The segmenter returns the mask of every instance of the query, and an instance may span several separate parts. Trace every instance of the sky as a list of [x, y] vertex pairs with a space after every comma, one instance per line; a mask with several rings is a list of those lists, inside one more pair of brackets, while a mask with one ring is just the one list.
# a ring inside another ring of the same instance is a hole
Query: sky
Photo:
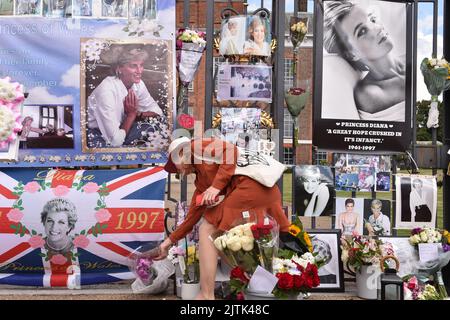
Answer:
[[[418, 21], [417, 64], [417, 100], [430, 99], [430, 96], [423, 81], [423, 78], [419, 66], [424, 57], [431, 57], [432, 52], [433, 30], [432, 31], [433, 25], [432, 23], [433, 19], [433, 3], [420, 3], [418, 11]], [[438, 0], [438, 45], [437, 56], [442, 58], [443, 52], [443, 0]], [[249, 12], [253, 11], [261, 6], [261, 0], [248, 0], [249, 5], [248, 10]], [[292, 12], [294, 7], [294, 0], [286, 0], [286, 12]], [[272, 7], [272, 0], [263, 0], [264, 6], [270, 10]], [[313, 12], [314, 8], [314, 1], [308, 0], [308, 12]]]

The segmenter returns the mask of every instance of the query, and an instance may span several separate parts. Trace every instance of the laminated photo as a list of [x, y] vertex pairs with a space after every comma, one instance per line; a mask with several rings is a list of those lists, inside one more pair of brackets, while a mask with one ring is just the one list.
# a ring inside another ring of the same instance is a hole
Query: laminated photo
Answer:
[[250, 150], [258, 151], [260, 137], [259, 136], [259, 126], [261, 114], [261, 109], [257, 108], [222, 108], [221, 111], [222, 116], [221, 127], [221, 132], [225, 138], [225, 140], [242, 148]]
[[265, 65], [250, 65], [228, 64], [220, 64], [218, 70], [218, 83], [217, 100], [220, 101], [230, 100], [245, 101], [257, 101], [269, 103], [272, 102], [272, 67]]

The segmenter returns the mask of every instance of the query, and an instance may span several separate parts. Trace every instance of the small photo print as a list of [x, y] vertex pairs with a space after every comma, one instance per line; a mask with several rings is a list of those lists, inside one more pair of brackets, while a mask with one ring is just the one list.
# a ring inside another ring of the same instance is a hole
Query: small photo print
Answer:
[[75, 17], [88, 17], [92, 16], [92, 0], [73, 0], [72, 7], [72, 15]]
[[355, 232], [359, 234], [363, 234], [363, 221], [364, 203], [364, 199], [360, 198], [336, 198], [336, 216], [335, 229], [340, 229], [343, 236], [351, 236]]
[[358, 191], [365, 192], [370, 192], [374, 190], [375, 184], [375, 172], [374, 168], [370, 168], [362, 167], [359, 169], [358, 178]]
[[13, 15], [14, 13], [14, 0], [0, 0], [0, 15]]
[[294, 167], [294, 192], [295, 196], [294, 205], [295, 206], [294, 211], [297, 216], [306, 216], [310, 217], [325, 216], [330, 216], [334, 214], [334, 204], [335, 190], [333, 184], [333, 175], [330, 167], [309, 165], [300, 165]]
[[399, 229], [411, 229], [419, 226], [422, 227], [429, 227], [433, 228], [436, 226], [437, 204], [437, 184], [436, 177], [432, 176], [418, 175], [396, 175], [396, 220], [395, 227]]
[[320, 285], [316, 288], [312, 289], [312, 291], [320, 291], [324, 292], [329, 291], [344, 291], [344, 287], [343, 266], [340, 257], [340, 241], [341, 235], [340, 230], [308, 230], [309, 235], [310, 235], [314, 253], [317, 259], [323, 261], [323, 265], [319, 268], [318, 273], [320, 281]]
[[16, 0], [15, 7], [15, 15], [33, 15], [38, 16], [42, 15], [42, 4], [41, 0]]
[[60, 18], [65, 17], [69, 15], [71, 15], [71, 1], [67, 0], [43, 0], [43, 16], [53, 18]]
[[244, 53], [243, 48], [246, 36], [246, 17], [236, 16], [223, 21], [221, 29], [221, 39], [220, 44], [219, 51], [221, 55], [241, 55]]
[[391, 176], [390, 172], [379, 172], [375, 175], [377, 175], [377, 177], [375, 189], [376, 192], [389, 192], [391, 189]]
[[390, 172], [391, 170], [391, 157], [389, 156], [380, 156], [380, 159], [378, 167], [378, 171], [383, 172]]
[[128, 14], [128, 0], [102, 0], [102, 17], [121, 18], [127, 18]]
[[359, 183], [358, 173], [337, 173], [336, 171], [335, 185], [336, 191], [358, 191], [358, 181]]
[[220, 101], [228, 100], [249, 101], [258, 101], [270, 103], [272, 100], [272, 67], [265, 65], [240, 65], [220, 64], [218, 71], [218, 89], [217, 100]]
[[261, 114], [261, 109], [257, 108], [222, 108], [221, 111], [222, 116], [221, 127], [221, 133], [225, 136], [225, 140], [242, 148], [250, 150], [258, 151], [259, 133], [259, 126]]
[[387, 200], [371, 199], [364, 199], [364, 230], [363, 234], [371, 236], [387, 236], [391, 235], [391, 202]]
[[73, 116], [73, 105], [28, 105], [23, 107], [22, 125], [22, 129], [19, 133], [20, 149], [74, 149]]

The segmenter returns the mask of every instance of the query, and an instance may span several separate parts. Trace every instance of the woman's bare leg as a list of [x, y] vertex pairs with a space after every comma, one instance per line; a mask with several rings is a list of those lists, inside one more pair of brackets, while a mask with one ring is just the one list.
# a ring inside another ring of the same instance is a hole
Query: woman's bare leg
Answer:
[[218, 230], [211, 224], [204, 220], [201, 225], [199, 229], [199, 252], [200, 274], [200, 282], [201, 290], [196, 299], [199, 300], [212, 300], [215, 298], [214, 293], [216, 272], [217, 268], [218, 253], [213, 243], [208, 237]]

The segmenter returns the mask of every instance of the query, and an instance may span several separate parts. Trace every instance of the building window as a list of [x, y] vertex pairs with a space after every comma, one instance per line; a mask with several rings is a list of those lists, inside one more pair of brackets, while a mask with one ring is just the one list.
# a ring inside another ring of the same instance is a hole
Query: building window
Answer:
[[292, 138], [293, 136], [293, 118], [289, 112], [287, 108], [284, 108], [284, 133], [283, 137], [286, 138]]
[[43, 106], [41, 107], [40, 108], [40, 128], [47, 127], [45, 126], [50, 125], [56, 128], [56, 124], [57, 114], [56, 106]]
[[294, 83], [293, 64], [293, 59], [284, 59], [284, 70], [285, 86], [285, 90], [287, 90], [292, 87]]
[[293, 163], [293, 148], [288, 147], [287, 149], [285, 146], [284, 151], [284, 164], [288, 165], [292, 165]]
[[194, 91], [194, 81], [192, 81], [191, 83], [190, 81], [188, 88], [188, 92], [193, 93]]
[[316, 152], [316, 165], [326, 165], [328, 162], [327, 156], [327, 152]]

